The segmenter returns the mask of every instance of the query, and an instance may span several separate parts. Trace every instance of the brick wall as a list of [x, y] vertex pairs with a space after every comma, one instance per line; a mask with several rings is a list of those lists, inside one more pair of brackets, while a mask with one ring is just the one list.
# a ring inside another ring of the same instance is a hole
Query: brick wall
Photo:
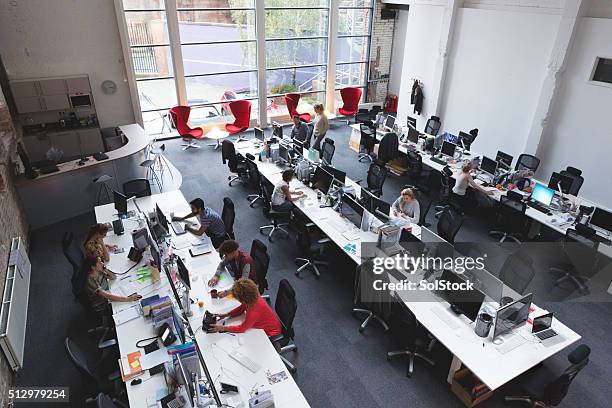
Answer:
[[374, 9], [370, 58], [370, 80], [378, 80], [369, 84], [367, 102], [379, 102], [384, 101], [388, 91], [388, 80], [390, 73], [391, 56], [393, 47], [393, 39], [394, 35], [395, 19], [381, 19], [381, 9], [386, 6], [380, 0], [376, 0]]
[[[18, 197], [12, 181], [11, 157], [14, 153], [18, 136], [13, 126], [3, 94], [0, 89], [0, 292], [3, 293], [8, 258], [8, 253], [11, 237], [20, 236], [27, 240], [28, 227], [25, 221], [25, 216], [20, 205]], [[6, 388], [12, 384], [14, 380], [13, 373], [5, 357], [1, 354], [0, 359], [0, 407], [8, 406], [5, 397], [7, 393]]]

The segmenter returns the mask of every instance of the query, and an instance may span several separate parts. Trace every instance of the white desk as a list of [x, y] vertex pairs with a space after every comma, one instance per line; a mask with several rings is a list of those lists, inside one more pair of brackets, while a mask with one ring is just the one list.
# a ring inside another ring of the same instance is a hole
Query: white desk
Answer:
[[[308, 407], [309, 405], [272, 345], [263, 331], [256, 329], [238, 335], [203, 333], [200, 328], [205, 309], [215, 313], [228, 311], [239, 305], [235, 300], [227, 299], [211, 300], [207, 281], [215, 272], [220, 259], [216, 251], [193, 258], [188, 253], [188, 248], [173, 251], [184, 259], [190, 272], [192, 286], [190, 296], [195, 302], [191, 305], [193, 314], [189, 321], [216, 386], [220, 391], [219, 380], [224, 380], [238, 385], [242, 401], [247, 403], [249, 393], [256, 384], [260, 389], [270, 389], [275, 397], [275, 407]], [[121, 356], [139, 350], [135, 345], [138, 340], [157, 335], [150, 322], [141, 317], [117, 326], [117, 337]], [[141, 377], [144, 381], [136, 386], [126, 383], [130, 407], [147, 407], [149, 402], [155, 400], [156, 391], [166, 387], [164, 376], [160, 374], [148, 378], [148, 373]], [[186, 214], [190, 211], [189, 205], [179, 190], [137, 199], [138, 206], [144, 213], [153, 210], [157, 203], [165, 214], [173, 211]], [[124, 221], [125, 233], [119, 236], [109, 234], [105, 241], [109, 244], [115, 244], [126, 249], [125, 253], [111, 256], [108, 268], [118, 272], [126, 271], [132, 263], [127, 259], [127, 250], [131, 247], [132, 241], [130, 232], [137, 227], [137, 221], [129, 219]], [[237, 349], [262, 366], [258, 372], [252, 373], [234, 361], [217, 346], [230, 350]], [[148, 288], [148, 292], [140, 293], [144, 297], [156, 294], [173, 296], [166, 276], [162, 270], [160, 282]], [[115, 210], [113, 204], [95, 207], [96, 218], [98, 222], [107, 222], [116, 219]], [[273, 373], [284, 371], [288, 379], [271, 386], [266, 377], [267, 370]], [[231, 287], [232, 280], [229, 274], [224, 274], [217, 288], [224, 289]], [[115, 313], [133, 305], [114, 301], [112, 305]], [[122, 284], [120, 275], [116, 281], [111, 283], [111, 290]], [[146, 253], [141, 264], [147, 263], [151, 256]], [[221, 400], [226, 402], [232, 395], [223, 395]], [[204, 307], [199, 309], [198, 300], [204, 300]], [[135, 209], [135, 203], [129, 202], [129, 210]], [[127, 276], [135, 276], [136, 267]], [[243, 318], [233, 318], [234, 323]]]

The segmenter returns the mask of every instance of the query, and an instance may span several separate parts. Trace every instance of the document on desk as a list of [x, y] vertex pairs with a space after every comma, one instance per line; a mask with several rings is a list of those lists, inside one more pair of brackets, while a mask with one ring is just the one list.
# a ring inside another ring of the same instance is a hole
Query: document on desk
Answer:
[[137, 289], [135, 285], [131, 282], [127, 281], [123, 281], [118, 285], [114, 285], [111, 290], [112, 293], [115, 294], [122, 296], [126, 296], [126, 297], [134, 293], [137, 293]]
[[167, 348], [163, 347], [155, 351], [141, 356], [140, 359], [140, 363], [143, 370], [147, 370], [158, 365], [171, 361], [172, 357], [168, 353]]
[[116, 326], [119, 326], [125, 323], [138, 318], [142, 316], [139, 308], [137, 304], [130, 307], [122, 310], [114, 314], [113, 316]]

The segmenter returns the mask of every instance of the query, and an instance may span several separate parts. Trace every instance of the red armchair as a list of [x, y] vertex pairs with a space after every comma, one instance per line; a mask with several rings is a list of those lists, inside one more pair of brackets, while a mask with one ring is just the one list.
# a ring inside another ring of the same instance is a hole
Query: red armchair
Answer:
[[[229, 103], [229, 108], [231, 112], [235, 119], [234, 123], [229, 123], [225, 125], [226, 131], [231, 134], [236, 134], [244, 131], [249, 128], [250, 123], [251, 111], [251, 102], [247, 100], [237, 100]], [[236, 141], [247, 140], [246, 138], [240, 137]]]
[[297, 107], [299, 103], [300, 98], [301, 98], [300, 94], [292, 93], [288, 93], [290, 94], [286, 94], [285, 99], [286, 104], [290, 117], [292, 117], [296, 114], [299, 116], [300, 120], [304, 122], [309, 123], [311, 119], [311, 115], [308, 113], [301, 113], [301, 114], [297, 112]]
[[182, 144], [184, 150], [191, 148], [199, 148], [202, 147], [195, 143], [194, 139], [200, 139], [203, 135], [203, 129], [199, 127], [195, 128], [189, 128], [188, 122], [191, 108], [188, 106], [176, 106], [171, 108], [169, 112], [173, 123], [182, 138], [186, 143]]
[[358, 111], [358, 105], [361, 98], [362, 92], [361, 88], [348, 87], [340, 90], [340, 94], [343, 102], [343, 106], [338, 109], [339, 115], [350, 117], [355, 116]]

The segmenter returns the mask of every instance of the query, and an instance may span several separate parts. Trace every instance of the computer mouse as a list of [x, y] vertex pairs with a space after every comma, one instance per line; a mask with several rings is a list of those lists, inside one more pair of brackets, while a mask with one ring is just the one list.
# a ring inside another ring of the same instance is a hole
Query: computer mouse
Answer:
[[133, 386], [138, 385], [142, 383], [142, 379], [137, 378], [137, 379], [132, 380], [130, 384]]

